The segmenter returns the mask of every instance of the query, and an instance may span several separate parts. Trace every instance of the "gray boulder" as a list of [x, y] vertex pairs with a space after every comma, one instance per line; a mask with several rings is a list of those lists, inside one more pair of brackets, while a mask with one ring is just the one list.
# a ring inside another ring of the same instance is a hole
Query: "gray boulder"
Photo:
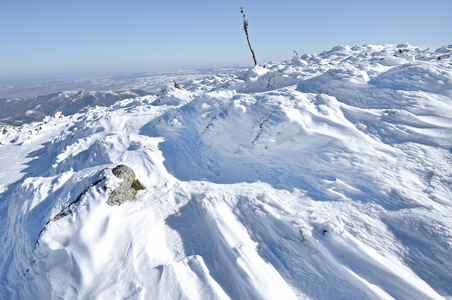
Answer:
[[112, 172], [115, 176], [123, 180], [119, 186], [112, 191], [106, 203], [110, 205], [119, 205], [126, 201], [135, 201], [136, 199], [135, 197], [138, 190], [144, 189], [143, 185], [135, 178], [135, 174], [133, 170], [129, 167], [125, 165], [119, 165], [113, 169]]

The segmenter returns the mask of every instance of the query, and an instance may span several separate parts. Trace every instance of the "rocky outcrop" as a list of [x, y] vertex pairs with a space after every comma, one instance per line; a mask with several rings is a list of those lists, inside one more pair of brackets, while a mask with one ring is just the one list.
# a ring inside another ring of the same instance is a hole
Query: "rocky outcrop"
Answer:
[[138, 190], [144, 189], [143, 185], [135, 178], [135, 174], [133, 170], [129, 167], [125, 165], [119, 165], [113, 169], [112, 172], [115, 176], [123, 180], [121, 184], [111, 192], [108, 199], [106, 203], [110, 205], [119, 205], [126, 201], [134, 201], [136, 200], [135, 196]]
[[[113, 190], [110, 194], [106, 203], [111, 206], [115, 205], [119, 205], [126, 201], [134, 201], [137, 199], [135, 197], [138, 190], [144, 189], [144, 186], [135, 178], [135, 174], [133, 170], [129, 167], [124, 165], [118, 165], [111, 171], [115, 176], [123, 180], [120, 185]], [[102, 178], [89, 185], [77, 198], [64, 208], [56, 215], [51, 219], [47, 221], [45, 225], [39, 233], [38, 237], [35, 243], [35, 249], [39, 243], [39, 240], [47, 225], [51, 222], [57, 221], [71, 214], [73, 210], [73, 205], [77, 203], [82, 199], [83, 195], [87, 193], [92, 187], [96, 186], [102, 182], [105, 178], [103, 175]], [[100, 176], [105, 169], [98, 175]]]

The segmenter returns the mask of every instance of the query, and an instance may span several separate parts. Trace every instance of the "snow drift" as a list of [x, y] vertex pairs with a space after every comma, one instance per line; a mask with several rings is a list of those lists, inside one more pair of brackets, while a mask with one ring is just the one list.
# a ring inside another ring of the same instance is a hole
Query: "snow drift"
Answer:
[[[387, 45], [339, 46], [318, 55], [305, 55], [280, 63], [270, 63], [236, 73], [198, 78], [178, 88], [169, 82], [157, 96], [145, 96], [120, 101], [110, 107], [96, 107], [81, 115], [48, 117], [42, 122], [7, 128], [0, 137], [0, 299], [48, 299], [53, 298], [108, 299], [440, 299], [452, 297], [452, 221], [452, 85], [451, 46], [434, 50], [403, 44]], [[146, 189], [137, 192], [137, 201], [115, 206], [106, 205], [108, 194], [121, 183], [110, 171], [118, 164], [130, 165]], [[59, 220], [49, 221], [77, 198], [81, 200], [73, 205], [69, 214]]]

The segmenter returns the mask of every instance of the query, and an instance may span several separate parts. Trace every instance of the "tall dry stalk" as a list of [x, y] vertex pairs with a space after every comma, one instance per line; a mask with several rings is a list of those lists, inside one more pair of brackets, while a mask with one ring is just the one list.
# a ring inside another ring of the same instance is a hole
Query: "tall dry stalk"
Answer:
[[255, 55], [255, 54], [251, 46], [251, 45], [248, 32], [248, 21], [244, 12], [243, 7], [241, 7], [241, 12], [243, 16], [244, 20], [243, 22], [243, 26], [246, 36], [249, 47], [252, 54], [253, 60], [254, 60], [254, 64], [257, 65], [257, 61]]

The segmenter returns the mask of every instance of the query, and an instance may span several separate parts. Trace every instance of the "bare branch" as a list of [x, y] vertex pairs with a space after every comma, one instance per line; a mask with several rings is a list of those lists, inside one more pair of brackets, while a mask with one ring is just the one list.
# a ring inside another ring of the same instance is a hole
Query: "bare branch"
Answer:
[[249, 41], [248, 26], [248, 21], [244, 12], [243, 7], [241, 7], [241, 12], [243, 16], [244, 21], [243, 22], [243, 28], [245, 32], [247, 40], [250, 50], [251, 51], [255, 66], [256, 64], [257, 66], [257, 61], [255, 55], [255, 54], [251, 46], [250, 39]]

